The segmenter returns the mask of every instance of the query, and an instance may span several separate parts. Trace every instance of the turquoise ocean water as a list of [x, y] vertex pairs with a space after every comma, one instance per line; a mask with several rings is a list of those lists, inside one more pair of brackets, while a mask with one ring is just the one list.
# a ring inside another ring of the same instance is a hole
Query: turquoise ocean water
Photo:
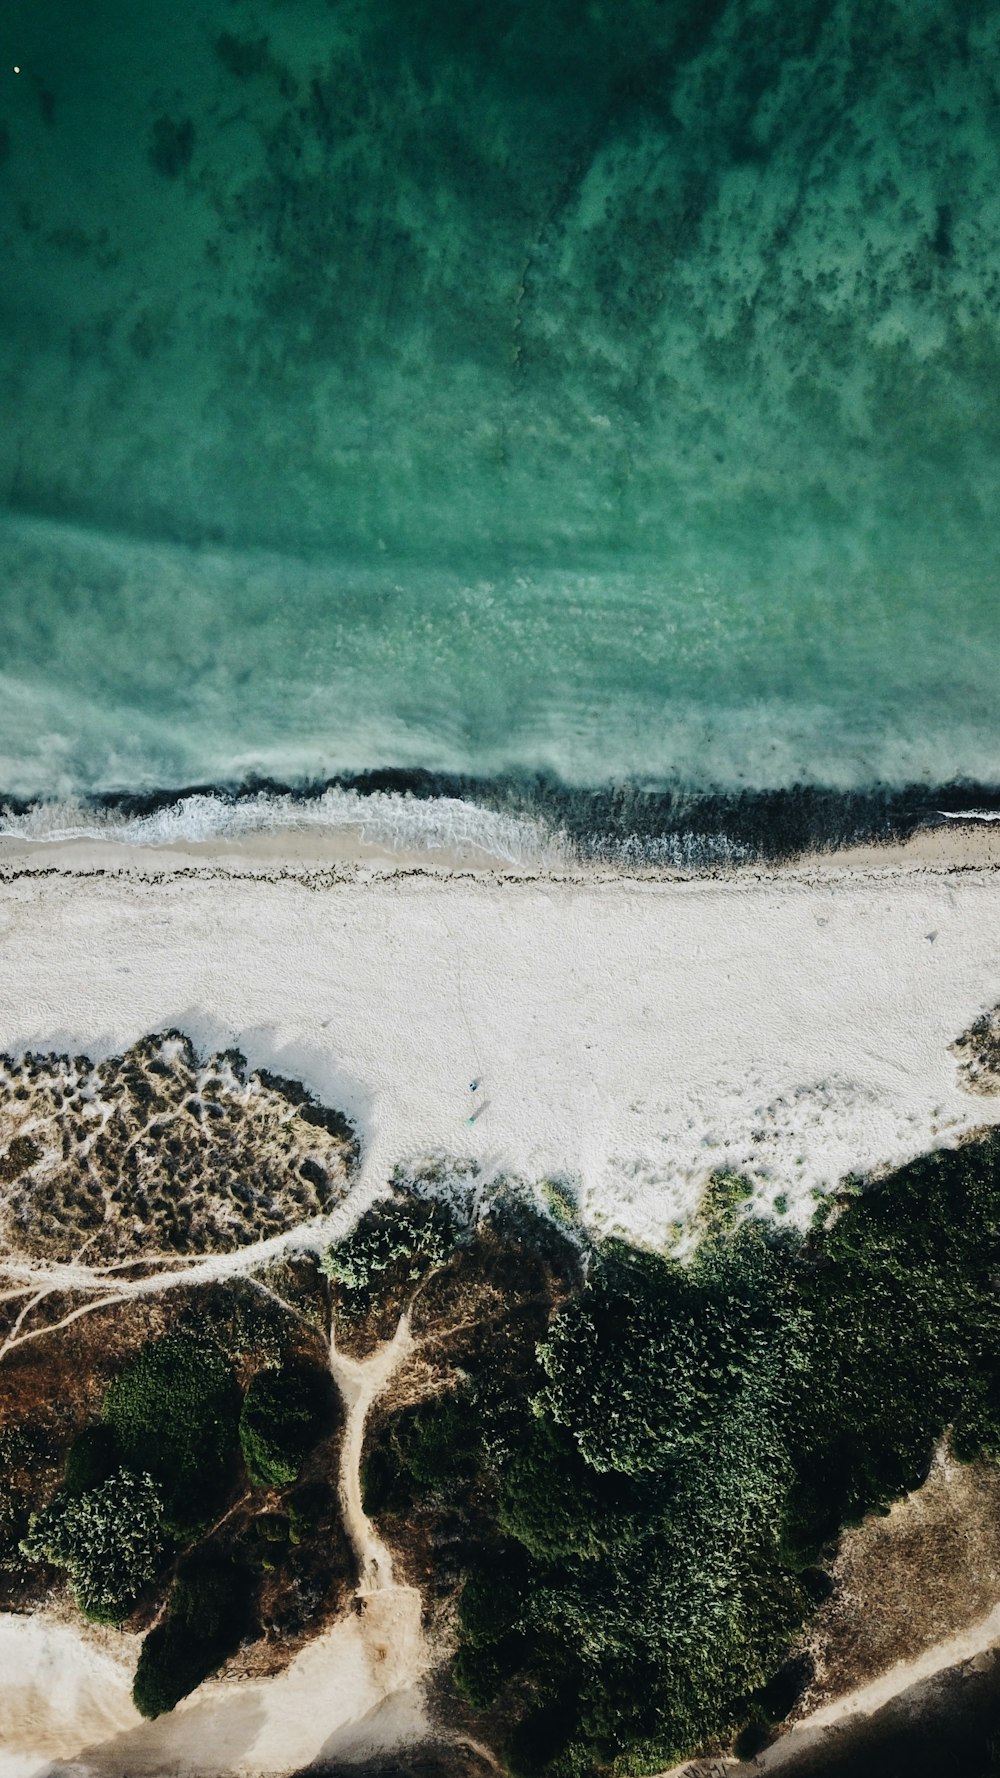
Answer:
[[1000, 783], [1000, 4], [959, 0], [270, 0], [5, 0], [0, 33], [0, 791], [20, 799], [236, 784], [256, 775], [292, 786], [392, 766], [490, 781], [537, 771], [571, 787], [624, 783], [729, 790]]

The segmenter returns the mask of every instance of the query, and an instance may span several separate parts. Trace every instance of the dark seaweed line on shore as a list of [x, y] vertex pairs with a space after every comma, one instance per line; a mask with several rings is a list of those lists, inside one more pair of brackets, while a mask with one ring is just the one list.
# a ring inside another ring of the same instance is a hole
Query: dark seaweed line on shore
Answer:
[[[132, 818], [150, 817], [191, 797], [213, 796], [235, 808], [245, 799], [274, 796], [307, 803], [329, 790], [405, 796], [421, 802], [448, 797], [508, 816], [534, 820], [582, 861], [692, 865], [791, 860], [806, 853], [869, 842], [897, 842], [962, 812], [1000, 811], [1000, 785], [957, 780], [944, 785], [873, 786], [849, 790], [810, 785], [738, 790], [630, 783], [588, 788], [571, 787], [549, 774], [524, 774], [487, 778], [391, 768], [293, 784], [254, 775], [236, 784], [194, 784], [150, 791], [97, 794], [81, 800], [90, 810]], [[38, 802], [0, 793], [0, 808], [21, 816]]]

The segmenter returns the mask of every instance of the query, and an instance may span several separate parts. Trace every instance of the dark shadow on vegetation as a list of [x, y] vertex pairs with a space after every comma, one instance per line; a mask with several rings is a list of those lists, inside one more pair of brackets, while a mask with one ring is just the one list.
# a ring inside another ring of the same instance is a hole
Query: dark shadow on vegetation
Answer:
[[228, 1561], [203, 1556], [185, 1566], [175, 1581], [165, 1614], [143, 1642], [133, 1684], [133, 1699], [141, 1714], [150, 1719], [169, 1711], [211, 1674], [236, 1650], [248, 1628], [251, 1576]]

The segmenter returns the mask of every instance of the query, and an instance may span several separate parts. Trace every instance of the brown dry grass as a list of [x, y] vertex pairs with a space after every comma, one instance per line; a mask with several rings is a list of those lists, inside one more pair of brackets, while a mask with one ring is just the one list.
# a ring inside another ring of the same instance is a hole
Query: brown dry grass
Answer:
[[85, 1057], [27, 1054], [18, 1060], [0, 1056], [0, 1243], [7, 1255], [64, 1261], [85, 1256], [89, 1263], [230, 1251], [272, 1237], [328, 1211], [342, 1196], [357, 1157], [357, 1143], [343, 1118], [316, 1105], [300, 1084], [250, 1070], [235, 1050], [200, 1063], [188, 1039], [176, 1031], [143, 1038], [125, 1054], [94, 1065]]
[[959, 1059], [959, 1071], [963, 1084], [968, 1091], [987, 1096], [1000, 1093], [1000, 1007], [996, 1007], [975, 1021], [951, 1046], [952, 1051]]
[[985, 1462], [960, 1466], [943, 1451], [938, 1454], [924, 1486], [894, 1505], [887, 1517], [870, 1516], [859, 1527], [845, 1532], [833, 1572], [836, 1589], [809, 1629], [808, 1645], [816, 1665], [816, 1678], [796, 1709], [797, 1718], [859, 1687], [901, 1662], [906, 1662], [982, 1620], [1000, 1600], [1000, 1467]]

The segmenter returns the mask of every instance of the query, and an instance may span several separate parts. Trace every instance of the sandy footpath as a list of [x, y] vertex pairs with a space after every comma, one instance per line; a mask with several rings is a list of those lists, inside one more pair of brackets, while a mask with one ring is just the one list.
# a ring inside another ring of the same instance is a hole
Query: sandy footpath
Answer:
[[253, 1062], [297, 1077], [357, 1119], [365, 1146], [364, 1185], [375, 1189], [395, 1167], [442, 1154], [538, 1178], [553, 1173], [579, 1181], [585, 1213], [596, 1224], [662, 1243], [693, 1210], [710, 1170], [731, 1166], [750, 1173], [762, 1208], [784, 1198], [799, 1221], [811, 1214], [813, 1189], [830, 1188], [844, 1173], [896, 1161], [1000, 1116], [1000, 1102], [964, 1092], [948, 1045], [983, 1010], [1000, 1001], [1000, 874], [987, 871], [845, 871], [681, 881], [496, 879], [485, 876], [244, 874], [228, 871], [147, 873], [22, 875], [0, 885], [0, 1047], [111, 1054], [149, 1030], [178, 1025], [208, 1050], [238, 1044]]

